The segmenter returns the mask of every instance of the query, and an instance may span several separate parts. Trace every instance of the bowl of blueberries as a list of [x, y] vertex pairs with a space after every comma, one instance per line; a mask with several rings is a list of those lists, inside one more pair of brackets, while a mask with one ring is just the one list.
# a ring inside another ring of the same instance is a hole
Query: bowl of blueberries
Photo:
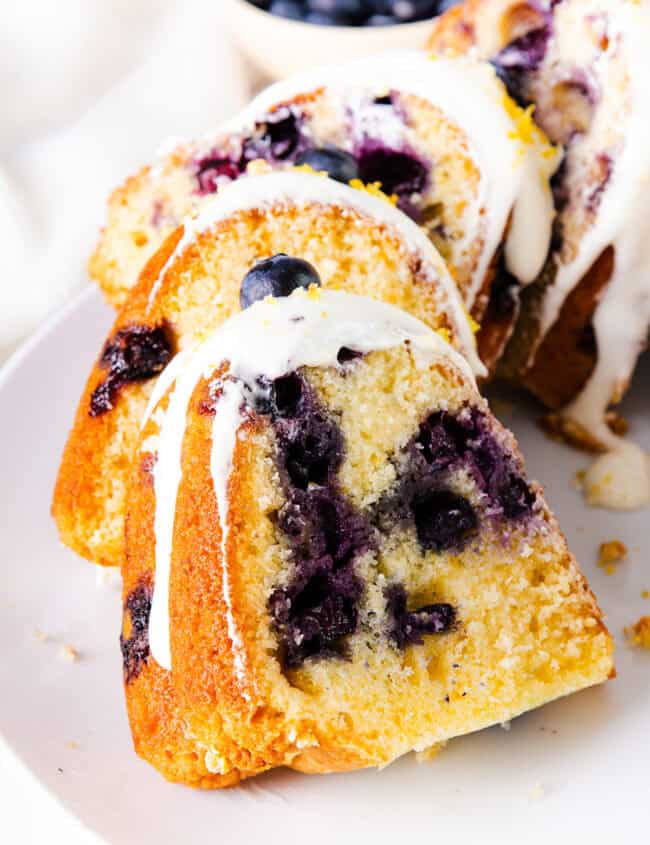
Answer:
[[422, 47], [426, 39], [432, 19], [458, 4], [460, 0], [228, 0], [227, 18], [236, 41], [248, 60], [268, 77], [278, 79], [317, 64], [330, 63], [387, 49]]

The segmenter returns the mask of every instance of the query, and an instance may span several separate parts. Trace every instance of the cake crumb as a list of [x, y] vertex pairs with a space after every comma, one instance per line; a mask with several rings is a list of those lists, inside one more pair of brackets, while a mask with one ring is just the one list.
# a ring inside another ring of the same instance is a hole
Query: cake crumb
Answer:
[[625, 628], [625, 633], [630, 642], [634, 645], [644, 649], [650, 650], [650, 616], [642, 616], [636, 624]]
[[614, 564], [622, 562], [627, 558], [628, 550], [625, 544], [619, 540], [616, 539], [601, 543], [599, 548], [598, 565], [604, 569], [607, 575], [612, 575], [616, 570]]
[[45, 632], [38, 628], [33, 630], [33, 638], [38, 641], [45, 642], [49, 640], [49, 635]]
[[641, 590], [641, 597], [646, 600], [650, 598], [650, 590], [645, 589], [647, 590]]
[[541, 783], [537, 783], [528, 791], [528, 796], [531, 801], [535, 801], [540, 800], [544, 797], [545, 793], [545, 789]]
[[79, 745], [76, 741], [72, 740], [66, 742], [65, 748], [72, 750], [76, 750], [79, 749]]
[[446, 742], [440, 742], [432, 745], [424, 749], [415, 752], [415, 760], [420, 764], [431, 762], [437, 758], [445, 746]]
[[78, 661], [80, 656], [78, 650], [69, 644], [64, 644], [61, 648], [60, 653], [62, 658], [72, 663]]

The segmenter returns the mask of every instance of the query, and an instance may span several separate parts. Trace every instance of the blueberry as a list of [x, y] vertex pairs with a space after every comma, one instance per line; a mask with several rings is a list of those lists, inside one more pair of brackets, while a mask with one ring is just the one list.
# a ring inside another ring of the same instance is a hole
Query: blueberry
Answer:
[[105, 345], [99, 363], [100, 368], [108, 371], [106, 378], [96, 387], [91, 397], [89, 413], [91, 417], [97, 417], [113, 408], [116, 395], [123, 386], [129, 382], [144, 381], [160, 373], [172, 357], [171, 345], [163, 328], [150, 328], [146, 326], [136, 325], [118, 331]]
[[372, 27], [379, 27], [399, 24], [401, 22], [392, 15], [375, 14], [370, 16], [366, 22], [366, 25]]
[[248, 0], [251, 4], [264, 11], [268, 11], [269, 9], [271, 0]]
[[240, 302], [242, 309], [246, 309], [255, 302], [269, 296], [281, 297], [290, 295], [293, 291], [300, 287], [307, 288], [312, 284], [321, 285], [320, 279], [314, 267], [306, 261], [280, 253], [270, 258], [258, 262], [245, 276], [241, 286], [240, 295]]
[[441, 15], [448, 11], [450, 9], [460, 4], [461, 0], [438, 0], [436, 14]]
[[364, 183], [380, 182], [383, 191], [387, 194], [395, 194], [401, 199], [405, 199], [415, 193], [422, 193], [426, 188], [429, 176], [427, 168], [418, 158], [408, 152], [373, 146], [361, 152], [359, 159], [359, 167], [360, 177]]
[[305, 22], [318, 25], [327, 26], [351, 26], [355, 23], [354, 19], [349, 16], [338, 13], [310, 12], [304, 18]]
[[196, 175], [199, 193], [203, 195], [213, 193], [217, 190], [219, 178], [226, 178], [230, 180], [236, 180], [242, 173], [242, 169], [237, 161], [235, 162], [228, 158], [216, 155], [217, 156], [209, 156], [197, 162]]
[[523, 478], [515, 473], [511, 473], [501, 487], [498, 498], [502, 508], [504, 516], [508, 519], [515, 519], [531, 511], [536, 499], [534, 492]]
[[148, 582], [141, 581], [127, 598], [124, 609], [124, 614], [130, 617], [130, 636], [127, 638], [121, 635], [120, 640], [125, 681], [129, 683], [137, 677], [144, 665], [148, 662], [149, 654], [149, 621], [152, 598], [152, 588]]
[[399, 22], [410, 22], [427, 18], [432, 17], [436, 14], [438, 4], [437, 0], [394, 0], [391, 4], [391, 12]]
[[298, 157], [297, 164], [302, 165], [308, 165], [317, 171], [326, 171], [328, 176], [338, 182], [347, 183], [354, 179], [359, 178], [359, 170], [355, 157], [343, 150], [333, 146], [308, 150]]
[[452, 549], [461, 550], [469, 538], [478, 529], [478, 519], [473, 507], [466, 499], [446, 490], [440, 490], [429, 492], [415, 498], [411, 504], [419, 543], [425, 549], [439, 552]]
[[407, 606], [407, 596], [405, 588], [400, 584], [392, 584], [385, 592], [387, 613], [389, 620], [389, 635], [394, 644], [399, 648], [404, 648], [410, 644], [421, 644], [423, 634], [443, 633], [451, 629], [456, 619], [456, 612], [452, 605], [445, 603], [438, 603], [424, 606], [414, 611], [408, 611]]
[[363, 357], [363, 353], [344, 346], [340, 348], [337, 354], [337, 361], [342, 367], [349, 363]]
[[368, 15], [368, 4], [363, 0], [306, 0], [306, 6], [309, 13], [322, 14], [335, 17], [345, 18], [352, 22], [359, 23], [363, 21]]
[[272, 408], [276, 416], [286, 418], [294, 415], [299, 406], [303, 391], [303, 381], [296, 373], [292, 373], [274, 380], [272, 388]]
[[296, 20], [302, 20], [304, 13], [300, 3], [293, 0], [273, 0], [270, 5], [269, 10], [271, 14], [277, 15], [286, 18]]

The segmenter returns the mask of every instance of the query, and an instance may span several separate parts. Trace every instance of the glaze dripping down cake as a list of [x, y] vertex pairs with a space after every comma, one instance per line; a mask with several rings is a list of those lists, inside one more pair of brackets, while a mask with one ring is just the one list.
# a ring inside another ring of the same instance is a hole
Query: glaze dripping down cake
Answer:
[[[548, 421], [565, 436], [590, 449], [622, 449], [615, 434], [617, 419], [609, 410], [621, 400], [647, 338], [650, 321], [650, 249], [644, 222], [650, 215], [650, 99], [647, 92], [650, 81], [650, 4], [645, 0], [529, 0], [469, 0], [436, 21], [429, 45], [435, 52], [471, 53], [491, 60], [511, 94], [523, 108], [534, 108], [534, 119], [553, 142], [564, 146], [564, 159], [553, 180], [556, 212], [552, 249], [542, 275], [522, 296], [522, 315], [499, 368], [502, 374], [526, 386], [555, 412]], [[638, 454], [631, 461], [644, 462], [646, 457]]]
[[315, 286], [253, 304], [174, 360], [156, 384], [132, 466], [124, 576], [123, 649], [127, 703], [136, 750], [170, 779], [206, 787], [225, 786], [278, 765], [306, 772], [330, 772], [384, 765], [401, 755], [507, 719], [557, 697], [606, 680], [613, 673], [612, 644], [598, 608], [536, 484], [528, 480], [514, 439], [491, 415], [463, 358], [435, 330], [387, 304]]
[[53, 511], [63, 542], [85, 557], [105, 565], [122, 565], [126, 482], [144, 408], [157, 377], [178, 352], [187, 349], [240, 309], [240, 281], [256, 261], [284, 252], [317, 265], [323, 286], [364, 294], [401, 307], [434, 328], [444, 330], [452, 344], [481, 372], [473, 335], [459, 295], [441, 257], [419, 227], [385, 198], [313, 174], [293, 171], [242, 178], [221, 190], [197, 217], [175, 231], [149, 263], [121, 311], [88, 380], [63, 457], [53, 501]]

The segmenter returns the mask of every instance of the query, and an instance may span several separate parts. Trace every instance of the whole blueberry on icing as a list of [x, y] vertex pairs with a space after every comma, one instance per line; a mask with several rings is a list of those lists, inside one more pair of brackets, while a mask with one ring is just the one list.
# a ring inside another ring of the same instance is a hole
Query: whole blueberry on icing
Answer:
[[288, 296], [299, 287], [308, 288], [312, 285], [321, 285], [320, 279], [316, 270], [310, 263], [302, 259], [281, 253], [269, 258], [258, 262], [245, 276], [240, 289], [240, 302], [242, 309], [248, 308], [255, 302], [268, 296], [281, 297]]
[[469, 537], [475, 533], [478, 527], [478, 518], [471, 504], [464, 498], [446, 490], [435, 490], [419, 496], [414, 499], [411, 505], [417, 533], [418, 540], [423, 549], [433, 551], [458, 550], [462, 549]]
[[355, 157], [343, 150], [333, 146], [309, 149], [297, 158], [297, 165], [307, 165], [319, 172], [325, 171], [332, 180], [348, 184], [353, 179], [359, 178], [359, 170]]

